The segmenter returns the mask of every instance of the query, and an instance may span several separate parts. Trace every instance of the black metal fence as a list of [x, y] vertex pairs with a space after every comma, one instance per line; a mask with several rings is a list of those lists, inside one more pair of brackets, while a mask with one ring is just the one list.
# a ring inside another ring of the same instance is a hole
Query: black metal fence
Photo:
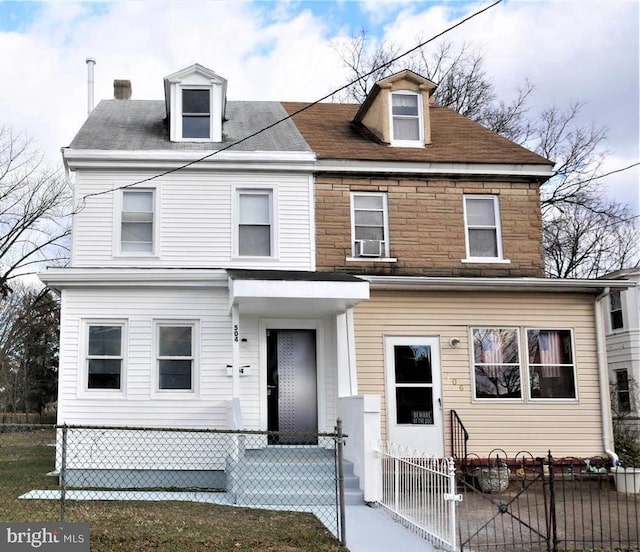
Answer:
[[552, 453], [541, 459], [523, 451], [511, 459], [500, 449], [495, 449], [486, 459], [467, 455], [464, 470], [458, 469], [458, 490], [464, 495], [458, 510], [458, 522], [460, 550], [479, 550], [536, 552], [541, 551], [555, 552], [568, 550], [593, 551], [623, 551], [640, 550], [640, 487], [613, 474], [608, 459], [553, 458]]
[[[339, 422], [334, 433], [278, 433], [258, 431], [96, 426], [36, 426], [0, 425], [0, 451], [27, 450], [33, 435], [48, 436], [42, 444], [49, 447], [48, 464], [39, 465], [38, 470], [49, 472], [50, 478], [38, 481], [38, 486], [20, 496], [25, 499], [46, 499], [59, 501], [59, 520], [64, 522], [68, 500], [186, 501], [264, 509], [312, 512], [343, 544], [345, 533], [344, 493], [342, 471], [342, 449], [344, 437]], [[266, 446], [274, 442], [282, 443], [277, 446]], [[15, 439], [22, 432], [24, 439]]]

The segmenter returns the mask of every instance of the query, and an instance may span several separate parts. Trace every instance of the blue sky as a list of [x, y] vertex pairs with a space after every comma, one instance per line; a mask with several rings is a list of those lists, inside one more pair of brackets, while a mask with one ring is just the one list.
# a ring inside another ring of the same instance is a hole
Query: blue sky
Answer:
[[[229, 79], [229, 99], [282, 100], [315, 100], [347, 82], [347, 75], [335, 47], [362, 28], [372, 37], [395, 44], [400, 50], [412, 47], [420, 39], [436, 33], [491, 2], [378, 0], [348, 1], [270, 1], [130, 0], [117, 2], [0, 2], [0, 70], [5, 84], [0, 89], [0, 122], [30, 135], [53, 163], [60, 163], [59, 148], [68, 144], [86, 116], [86, 56], [96, 57], [96, 101], [111, 98], [113, 79], [132, 79], [134, 99], [161, 99], [163, 77], [197, 61]], [[534, 113], [551, 106], [563, 107], [576, 100], [584, 103], [582, 123], [608, 127], [608, 160], [603, 169], [610, 170], [638, 161], [638, 68], [639, 4], [637, 0], [508, 0], [447, 35], [452, 44], [468, 43], [482, 51], [486, 69], [500, 98], [509, 101], [527, 77], [537, 86], [530, 102]], [[628, 201], [638, 210], [638, 170], [626, 172], [609, 181], [619, 197]]]

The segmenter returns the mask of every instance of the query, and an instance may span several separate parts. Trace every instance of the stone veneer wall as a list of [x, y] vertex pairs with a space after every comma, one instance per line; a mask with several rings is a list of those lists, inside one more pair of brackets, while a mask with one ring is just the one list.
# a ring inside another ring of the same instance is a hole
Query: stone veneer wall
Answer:
[[[366, 274], [485, 277], [544, 277], [544, 262], [541, 241], [541, 217], [538, 184], [533, 182], [487, 182], [466, 180], [404, 179], [377, 177], [321, 176], [317, 177], [315, 182], [317, 251], [316, 256], [317, 270]], [[351, 191], [386, 192], [388, 200], [390, 244], [390, 255], [397, 262], [346, 261], [352, 254], [351, 241], [350, 196]], [[462, 263], [466, 255], [463, 210], [463, 194], [497, 194], [499, 198], [504, 257], [511, 263]]]

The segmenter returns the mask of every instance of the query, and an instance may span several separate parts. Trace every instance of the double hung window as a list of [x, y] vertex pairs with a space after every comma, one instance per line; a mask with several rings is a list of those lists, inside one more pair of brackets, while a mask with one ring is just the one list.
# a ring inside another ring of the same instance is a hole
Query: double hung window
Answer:
[[211, 91], [208, 89], [190, 89], [186, 88], [182, 90], [182, 138], [208, 139], [211, 135], [211, 103], [210, 99]]
[[272, 218], [273, 208], [273, 195], [271, 190], [243, 190], [238, 193], [238, 255], [243, 256], [261, 256], [265, 257], [272, 256], [273, 244]]
[[110, 324], [88, 324], [88, 332], [87, 355], [86, 360], [87, 372], [86, 389], [120, 390], [122, 385], [123, 363], [123, 337], [124, 323]]
[[483, 195], [481, 196], [464, 196], [464, 204], [467, 258], [480, 260], [502, 259], [502, 248], [499, 218], [499, 210], [498, 197], [491, 195]]
[[385, 193], [355, 193], [351, 194], [353, 251], [353, 257], [388, 257], [388, 241], [387, 198]]
[[125, 253], [154, 253], [154, 190], [137, 190], [124, 190], [122, 196], [122, 204], [120, 238], [120, 252]]
[[157, 325], [157, 354], [158, 386], [159, 390], [193, 390], [194, 380], [194, 324], [162, 323]]
[[415, 92], [405, 91], [400, 91], [391, 93], [392, 145], [423, 146], [423, 130], [421, 100], [421, 96]]
[[611, 330], [622, 329], [624, 326], [622, 305], [621, 292], [616, 290], [609, 295], [610, 307], [610, 318]]

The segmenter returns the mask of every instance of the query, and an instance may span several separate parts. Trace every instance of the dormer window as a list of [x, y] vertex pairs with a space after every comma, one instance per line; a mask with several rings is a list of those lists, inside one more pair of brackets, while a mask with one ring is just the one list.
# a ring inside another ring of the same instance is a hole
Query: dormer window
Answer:
[[206, 89], [182, 89], [182, 138], [201, 138], [210, 139], [210, 108], [211, 104], [210, 99], [210, 90]]
[[165, 98], [170, 140], [176, 142], [223, 142], [222, 126], [225, 115], [226, 101], [226, 80], [198, 63], [170, 75], [164, 78]]
[[391, 97], [392, 145], [422, 146], [424, 144], [422, 128], [421, 98], [417, 93], [408, 91], [403, 91], [399, 92], [392, 92]]

